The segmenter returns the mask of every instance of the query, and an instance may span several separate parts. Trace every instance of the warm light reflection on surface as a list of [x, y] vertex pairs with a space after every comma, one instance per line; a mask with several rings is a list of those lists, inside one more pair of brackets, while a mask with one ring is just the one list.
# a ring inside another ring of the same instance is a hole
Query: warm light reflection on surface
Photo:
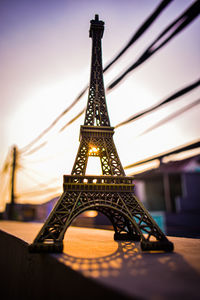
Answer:
[[[112, 236], [114, 232], [110, 231], [103, 231], [103, 235], [98, 229], [98, 235], [94, 236], [95, 232], [93, 230], [88, 236], [88, 230], [86, 236], [79, 236], [79, 239], [74, 236], [73, 234], [68, 236], [64, 243], [64, 253], [58, 256], [58, 260], [68, 266], [75, 270], [80, 271], [84, 275], [90, 277], [97, 278], [114, 277], [119, 276], [125, 260], [127, 264], [131, 269], [133, 265], [136, 261], [141, 260], [142, 257], [139, 250], [139, 246], [132, 242], [118, 242], [114, 241]], [[133, 270], [130, 272], [134, 273]], [[109, 236], [105, 236], [105, 234]], [[136, 272], [140, 272], [139, 270]]]
[[[110, 255], [117, 250], [118, 244], [113, 240], [114, 231], [95, 230], [97, 229], [90, 230], [87, 228], [79, 228], [79, 235], [76, 234], [76, 228], [70, 227], [67, 231], [65, 236], [64, 243], [64, 253], [65, 253], [74, 257], [91, 258], [96, 258], [105, 256]], [[106, 248], [105, 245], [105, 240], [106, 242]], [[87, 212], [92, 212], [91, 210]]]
[[140, 280], [143, 278], [148, 280], [152, 273], [152, 266], [155, 266], [155, 270], [161, 274], [167, 270], [168, 272], [172, 272], [176, 271], [178, 267], [177, 260], [182, 264], [182, 257], [174, 257], [174, 253], [162, 253], [157, 252], [151, 253], [145, 253], [141, 251], [140, 244], [139, 242], [127, 241], [114, 241], [113, 236], [114, 232], [110, 230], [103, 230], [95, 229], [70, 227], [67, 231], [64, 241], [64, 250], [62, 254], [54, 254], [58, 260], [67, 266], [81, 273], [85, 276], [99, 279], [103, 282], [108, 279], [111, 284], [113, 278], [118, 278], [118, 283], [122, 288], [125, 284], [128, 290], [132, 290], [132, 279], [136, 280]]
[[97, 211], [93, 211], [92, 210], [84, 212], [84, 216], [93, 218], [97, 216], [98, 214], [98, 212]]

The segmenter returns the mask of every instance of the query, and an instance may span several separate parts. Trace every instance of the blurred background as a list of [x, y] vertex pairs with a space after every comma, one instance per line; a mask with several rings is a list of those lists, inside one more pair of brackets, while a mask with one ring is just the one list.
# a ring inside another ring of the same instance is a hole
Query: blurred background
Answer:
[[[1, 63], [0, 76], [0, 116], [1, 120], [0, 135], [1, 142], [0, 153], [0, 205], [1, 219], [13, 219], [21, 221], [44, 221], [52, 209], [62, 191], [62, 175], [70, 173], [78, 150], [80, 125], [84, 122], [84, 111], [87, 101], [87, 87], [90, 75], [91, 49], [91, 40], [89, 36], [90, 21], [96, 13], [106, 23], [102, 42], [104, 75], [107, 103], [111, 124], [115, 129], [114, 141], [126, 174], [134, 176], [135, 192], [167, 235], [200, 237], [200, 134], [200, 104], [199, 68], [200, 70], [199, 1], [183, 0], [160, 1], [134, 0], [92, 0], [41, 0], [1, 0], [0, 5], [0, 59]], [[74, 225], [110, 228], [108, 220], [102, 215], [89, 210], [76, 219]], [[99, 161], [94, 157], [90, 157], [87, 170], [88, 175], [97, 175], [101, 173]]]

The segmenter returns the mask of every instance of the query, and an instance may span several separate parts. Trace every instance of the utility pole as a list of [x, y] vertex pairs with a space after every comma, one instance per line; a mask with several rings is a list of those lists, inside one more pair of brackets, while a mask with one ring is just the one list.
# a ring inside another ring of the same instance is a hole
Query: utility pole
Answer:
[[17, 151], [17, 147], [15, 146], [13, 146], [12, 151], [12, 163], [11, 180], [11, 197], [9, 213], [9, 219], [14, 220], [15, 218], [15, 183], [16, 167]]

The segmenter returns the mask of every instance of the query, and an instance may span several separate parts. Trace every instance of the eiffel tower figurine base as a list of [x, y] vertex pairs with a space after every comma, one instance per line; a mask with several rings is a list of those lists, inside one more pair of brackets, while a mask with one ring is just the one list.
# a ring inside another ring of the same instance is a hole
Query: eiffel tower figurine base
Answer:
[[138, 234], [120, 233], [122, 234], [116, 233], [114, 235], [114, 240], [117, 241], [139, 241], [141, 240], [141, 236]]
[[[141, 249], [144, 251], [164, 251], [168, 252], [173, 251], [173, 244], [167, 239], [158, 226], [137, 198], [133, 194], [134, 185], [132, 182], [132, 177], [122, 176], [92, 176], [64, 175], [64, 192], [33, 243], [29, 247], [29, 252], [49, 252], [60, 253], [63, 249], [63, 240], [65, 232], [72, 222], [78, 215], [87, 210], [95, 210], [100, 212], [107, 216], [111, 222], [115, 231], [114, 240], [121, 241], [141, 241]], [[157, 241], [151, 241], [152, 238]]]
[[142, 242], [141, 240], [141, 247], [142, 251], [157, 251], [172, 252], [174, 249], [173, 243], [167, 240], [166, 242], [166, 240], [162, 241], [153, 241], [151, 242], [143, 240]]
[[44, 243], [40, 242], [31, 244], [29, 246], [29, 252], [32, 253], [62, 253], [63, 251], [63, 242], [61, 241], [51, 241], [48, 243], [49, 242]]

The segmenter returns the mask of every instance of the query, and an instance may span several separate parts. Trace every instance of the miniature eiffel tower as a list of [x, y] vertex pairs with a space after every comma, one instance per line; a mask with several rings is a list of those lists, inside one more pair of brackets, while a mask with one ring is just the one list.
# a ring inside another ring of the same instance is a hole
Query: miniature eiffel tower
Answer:
[[[134, 195], [134, 190], [133, 177], [127, 177], [122, 166], [113, 140], [114, 128], [110, 126], [110, 122], [107, 109], [103, 79], [102, 63], [101, 40], [104, 29], [104, 22], [99, 20], [98, 15], [95, 15], [95, 19], [91, 21], [89, 35], [92, 39], [92, 53], [91, 74], [87, 107], [86, 111], [84, 124], [80, 129], [80, 144], [71, 175], [64, 175], [63, 193], [38, 234], [33, 243], [29, 247], [30, 252], [62, 252], [63, 248], [63, 240], [65, 232], [72, 222], [78, 215], [87, 210], [95, 210], [101, 212], [109, 218], [114, 228], [114, 239], [118, 240], [141, 241], [141, 249], [144, 251], [154, 250], [173, 251], [173, 244], [169, 241], [145, 208], [139, 200]], [[85, 176], [88, 156], [98, 156], [101, 162], [102, 176]]]

